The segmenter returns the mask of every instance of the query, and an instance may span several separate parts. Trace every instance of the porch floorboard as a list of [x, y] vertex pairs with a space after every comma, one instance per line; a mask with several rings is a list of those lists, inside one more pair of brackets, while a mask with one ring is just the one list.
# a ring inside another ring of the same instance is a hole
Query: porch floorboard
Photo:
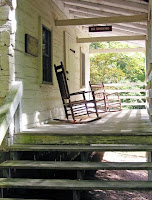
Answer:
[[140, 109], [142, 110], [124, 110], [116, 112], [109, 112], [101, 114], [100, 113], [101, 119], [96, 121], [84, 124], [72, 124], [61, 121], [52, 120], [49, 124], [46, 124], [38, 126], [34, 128], [26, 129], [26, 130], [22, 132], [22, 134], [26, 133], [27, 134], [35, 133], [39, 134], [43, 134], [43, 133], [51, 135], [81, 135], [147, 135], [152, 135], [152, 122], [150, 122], [148, 112], [144, 109]]

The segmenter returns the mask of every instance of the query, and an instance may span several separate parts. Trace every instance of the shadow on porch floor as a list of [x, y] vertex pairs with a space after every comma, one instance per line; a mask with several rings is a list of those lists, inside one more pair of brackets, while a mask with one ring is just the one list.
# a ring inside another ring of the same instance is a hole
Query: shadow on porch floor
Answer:
[[41, 125], [34, 128], [31, 128], [24, 131], [24, 132], [31, 133], [38, 133], [61, 134], [97, 134], [101, 135], [108, 134], [130, 134], [134, 134], [138, 133], [143, 134], [152, 134], [152, 122], [150, 122], [149, 117], [146, 110], [142, 109], [140, 110], [124, 110], [116, 112], [111, 112], [101, 114], [101, 119], [96, 121], [84, 124], [73, 124], [67, 123], [63, 121], [59, 121], [53, 120], [48, 124]]

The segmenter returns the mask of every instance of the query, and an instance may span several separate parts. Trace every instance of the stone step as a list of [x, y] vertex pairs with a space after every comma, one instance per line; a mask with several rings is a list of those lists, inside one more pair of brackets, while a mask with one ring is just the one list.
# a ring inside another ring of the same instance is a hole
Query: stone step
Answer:
[[91, 151], [89, 152], [95, 151], [99, 151], [97, 152], [104, 151], [152, 151], [152, 145], [133, 145], [125, 144], [121, 145], [111, 144], [105, 145], [107, 144], [95, 145], [97, 144], [87, 145], [27, 145], [21, 144], [23, 145], [19, 145], [15, 144], [17, 145], [12, 145], [7, 148], [8, 151], [45, 151], [56, 151], [71, 152], [69, 151], [76, 152], [86, 152]]
[[38, 161], [20, 160], [14, 160], [10, 161], [6, 161], [0, 164], [0, 169], [42, 169], [46, 169], [65, 170], [108, 170], [152, 170], [152, 163], [148, 162], [137, 162], [133, 163], [129, 162], [88, 162], [68, 161], [65, 162], [61, 161]]
[[99, 189], [106, 190], [143, 190], [147, 191], [148, 190], [152, 190], [152, 182], [150, 181], [107, 181], [87, 180], [78, 180], [58, 179], [26, 179], [16, 178], [12, 179], [8, 178], [0, 178], [0, 188], [16, 188], [21, 189], [19, 188], [30, 189], [48, 189], [67, 190], [95, 190]]

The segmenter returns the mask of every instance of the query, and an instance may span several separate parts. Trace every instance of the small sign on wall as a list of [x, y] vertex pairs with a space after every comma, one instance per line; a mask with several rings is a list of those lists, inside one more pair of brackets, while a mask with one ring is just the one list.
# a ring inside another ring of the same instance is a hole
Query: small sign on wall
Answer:
[[101, 32], [108, 31], [112, 31], [112, 26], [92, 26], [94, 27], [89, 27], [89, 32]]
[[28, 34], [25, 34], [25, 52], [36, 57], [38, 56], [38, 40], [37, 39], [33, 37]]

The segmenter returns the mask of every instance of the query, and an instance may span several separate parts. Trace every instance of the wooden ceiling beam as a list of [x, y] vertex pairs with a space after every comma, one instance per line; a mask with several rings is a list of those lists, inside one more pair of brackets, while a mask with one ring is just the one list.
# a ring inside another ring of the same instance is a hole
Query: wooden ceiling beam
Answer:
[[[79, 12], [86, 14], [90, 14], [102, 17], [108, 17], [113, 16], [111, 17], [116, 16], [120, 16], [120, 15], [108, 13], [108, 12], [99, 11], [99, 10], [90, 9], [78, 6], [69, 5], [65, 5], [65, 7], [69, 9], [69, 12], [74, 11], [78, 12], [81, 13]], [[135, 23], [130, 23], [126, 24], [120, 23], [123, 25], [129, 27], [136, 28], [144, 30], [147, 30], [147, 26], [143, 24]]]
[[97, 42], [101, 42], [116, 41], [125, 41], [140, 40], [146, 40], [146, 36], [144, 35], [135, 35], [131, 36], [120, 36], [104, 37], [100, 37], [84, 38], [77, 38], [77, 43], [88, 43]]
[[[76, 5], [88, 8], [92, 8], [103, 11], [107, 12], [116, 13], [114, 14], [128, 15], [137, 14], [141, 14], [141, 12], [134, 10], [127, 9], [119, 7], [117, 7], [106, 5], [101, 4], [97, 3], [90, 2], [81, 0], [62, 0], [64, 3], [69, 4]], [[148, 11], [147, 12], [148, 14]]]
[[[146, 28], [145, 30], [143, 30], [136, 28], [129, 27], [125, 24], [126, 25], [122, 24], [124, 25], [120, 24], [121, 25], [117, 24], [113, 24], [112, 27], [114, 31], [114, 29], [118, 30], [122, 30], [131, 32], [139, 34], [144, 34], [145, 36], [146, 32]], [[70, 11], [70, 14], [73, 14], [76, 18], [85, 17], [91, 17], [91, 15], [89, 14], [78, 12], [74, 11]], [[103, 24], [106, 25], [108, 24]]]
[[107, 17], [91, 18], [74, 19], [59, 20], [55, 20], [55, 25], [58, 26], [74, 26], [79, 25], [96, 24], [100, 24], [111, 23], [109, 24], [116, 23], [120, 23], [137, 22], [143, 22], [147, 21], [148, 17], [147, 13], [142, 15], [125, 16], [113, 17]]

